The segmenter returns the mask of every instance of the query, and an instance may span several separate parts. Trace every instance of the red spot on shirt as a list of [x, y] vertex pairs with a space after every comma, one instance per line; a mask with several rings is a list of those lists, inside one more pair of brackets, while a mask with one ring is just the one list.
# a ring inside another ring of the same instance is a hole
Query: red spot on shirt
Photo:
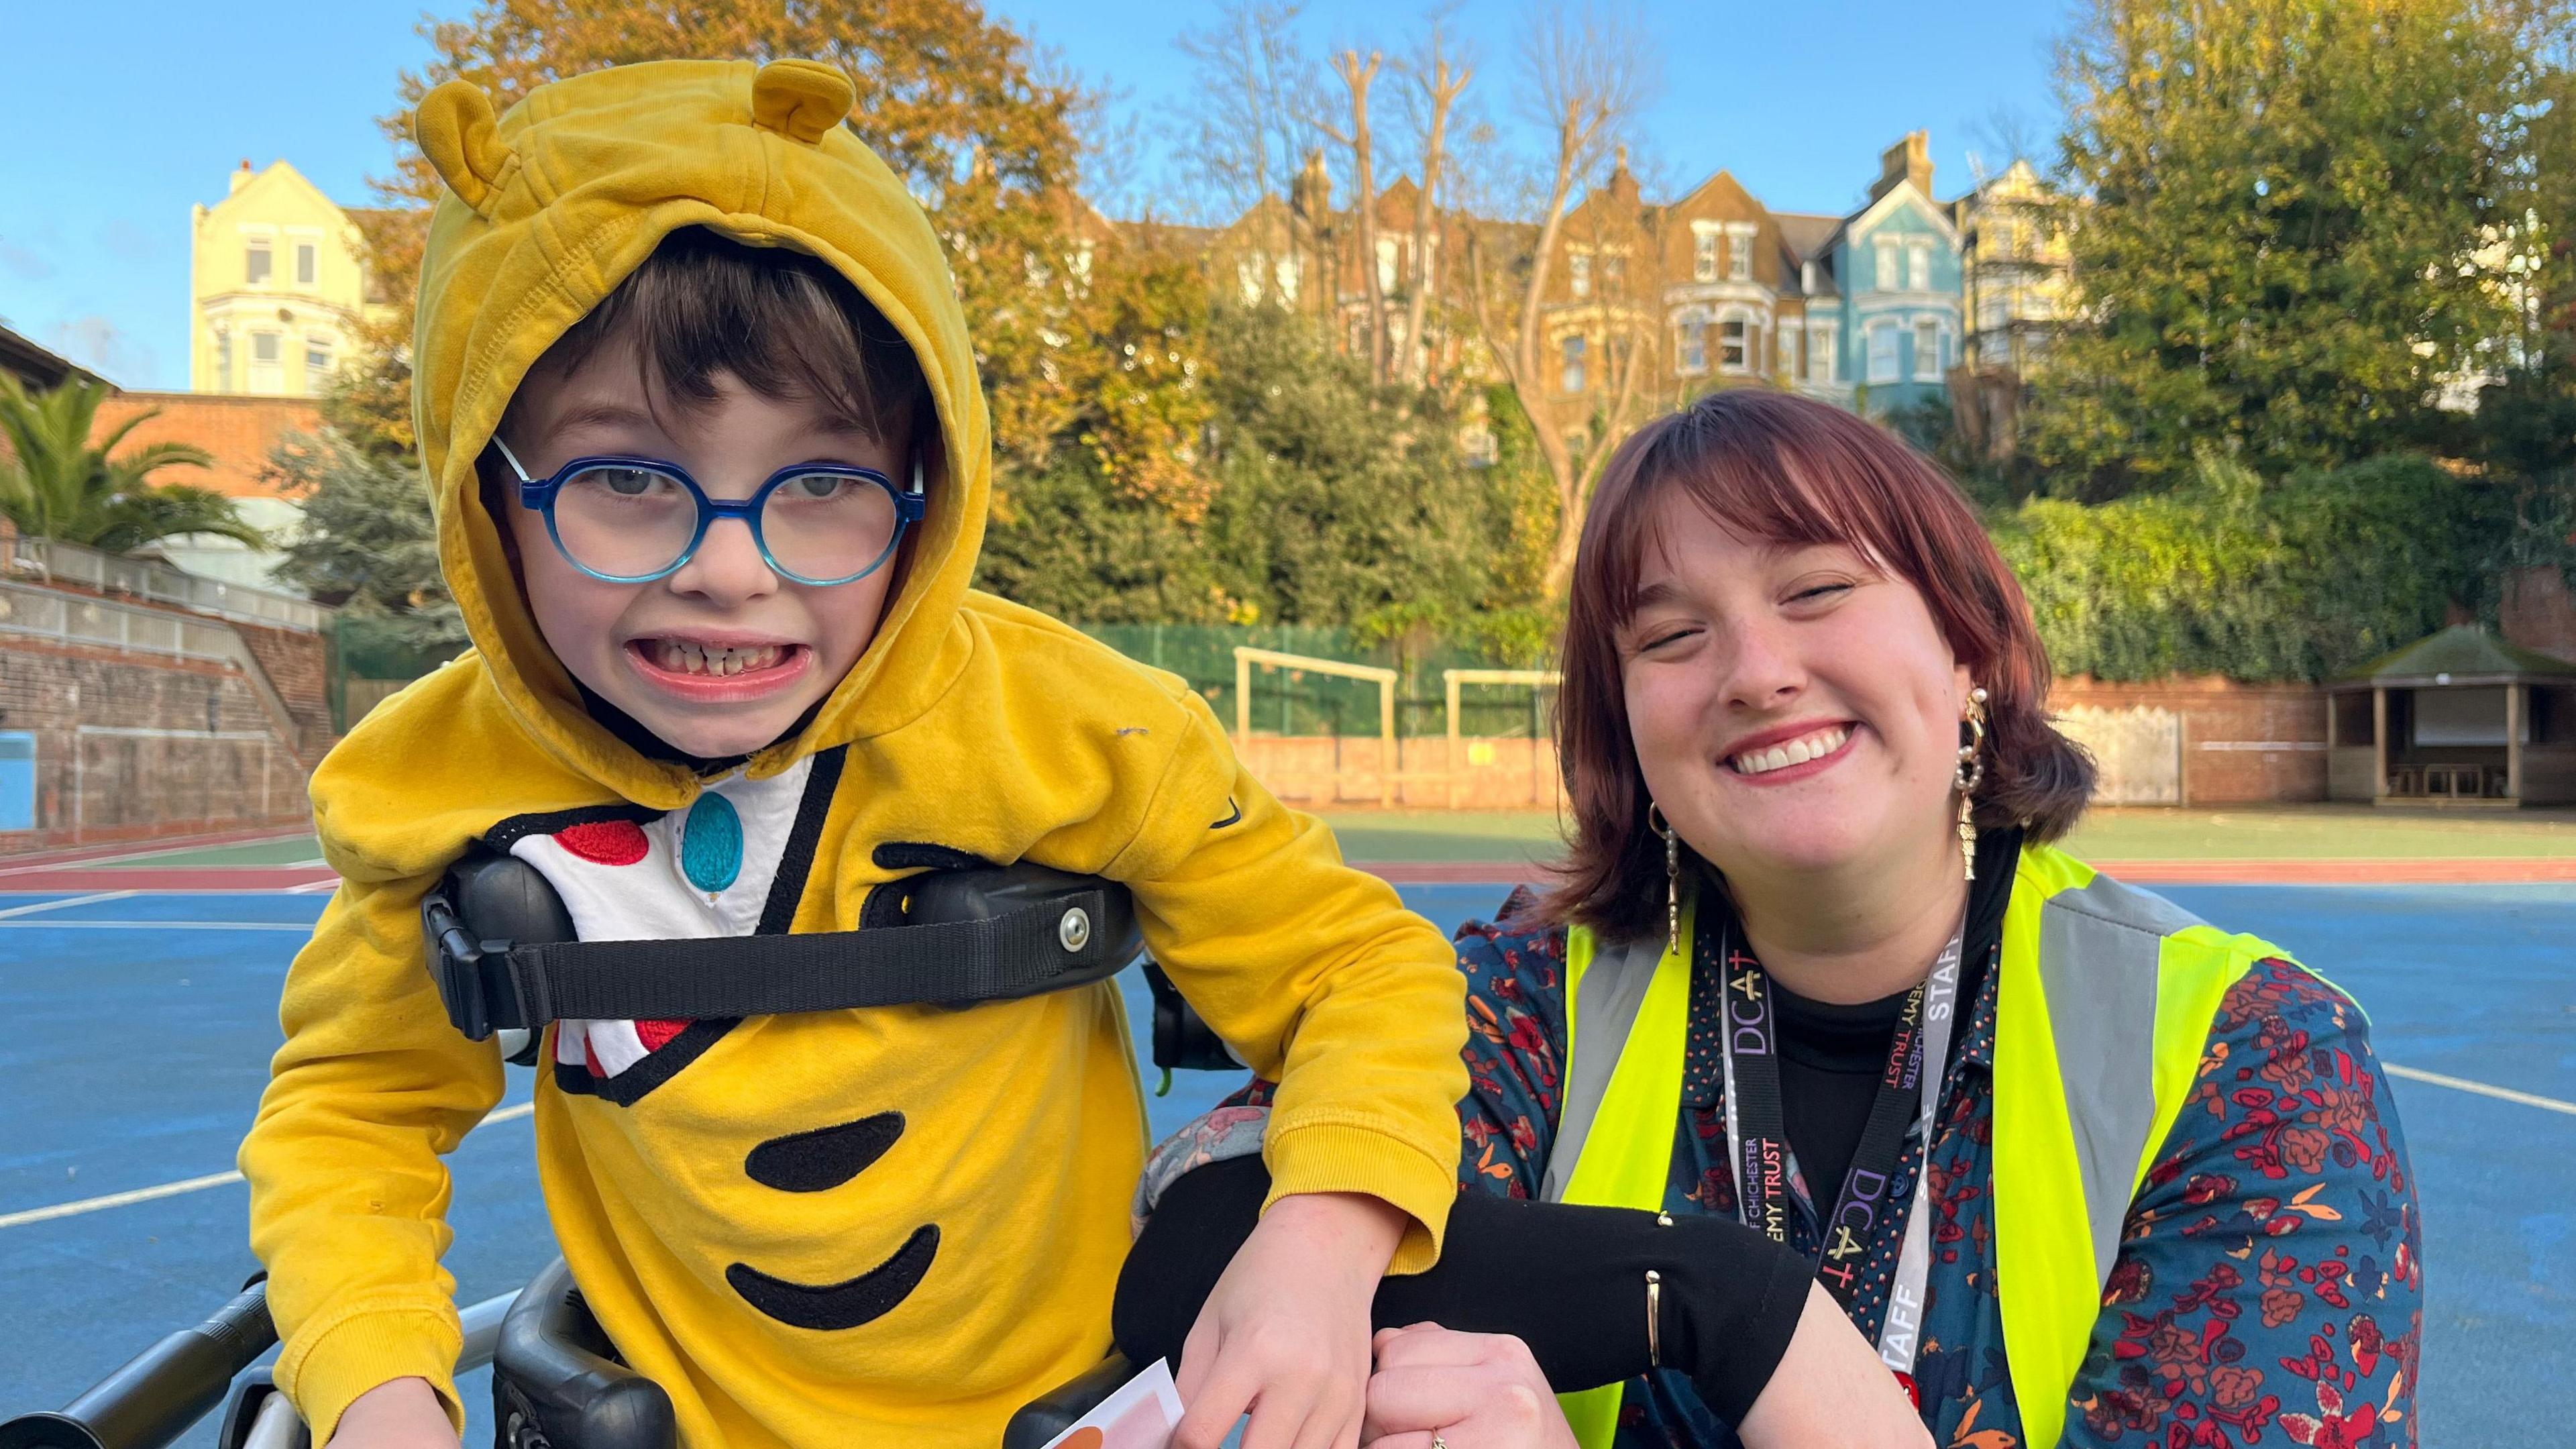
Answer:
[[640, 1040], [647, 1052], [657, 1051], [687, 1028], [691, 1023], [685, 1020], [637, 1020], [634, 1024]]
[[648, 840], [639, 824], [628, 820], [605, 820], [574, 825], [556, 833], [553, 838], [566, 850], [583, 860], [613, 866], [627, 866], [643, 861], [648, 851]]

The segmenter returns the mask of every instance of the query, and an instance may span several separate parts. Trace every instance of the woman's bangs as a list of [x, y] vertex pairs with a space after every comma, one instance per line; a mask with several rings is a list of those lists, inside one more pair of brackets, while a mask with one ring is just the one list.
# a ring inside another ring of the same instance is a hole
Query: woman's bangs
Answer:
[[1638, 607], [1650, 557], [1669, 557], [1672, 507], [1691, 506], [1725, 530], [1751, 542], [1791, 548], [1836, 545], [1846, 546], [1880, 569], [1887, 569], [1887, 551], [1851, 484], [1827, 466], [1804, 476], [1790, 468], [1783, 440], [1762, 435], [1759, 429], [1729, 428], [1725, 437], [1693, 416], [1685, 415], [1637, 461], [1632, 497], [1625, 500], [1603, 535], [1603, 562], [1618, 623], [1625, 624]]

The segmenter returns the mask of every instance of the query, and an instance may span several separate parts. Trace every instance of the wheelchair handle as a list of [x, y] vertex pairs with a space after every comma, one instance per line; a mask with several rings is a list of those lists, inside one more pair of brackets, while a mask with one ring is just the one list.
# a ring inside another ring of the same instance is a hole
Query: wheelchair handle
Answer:
[[232, 1379], [278, 1341], [262, 1283], [255, 1281], [202, 1324], [168, 1335], [71, 1402], [60, 1413], [30, 1413], [0, 1423], [0, 1449], [161, 1449], [223, 1401]]

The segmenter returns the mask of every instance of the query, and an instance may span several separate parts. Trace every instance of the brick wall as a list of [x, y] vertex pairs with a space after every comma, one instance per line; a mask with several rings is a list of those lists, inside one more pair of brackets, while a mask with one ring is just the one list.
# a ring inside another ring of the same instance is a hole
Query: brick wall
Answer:
[[1241, 762], [1280, 800], [1301, 809], [1362, 808], [1385, 804], [1416, 808], [1555, 809], [1563, 794], [1553, 741], [1509, 738], [1461, 741], [1455, 770], [1450, 765], [1445, 737], [1401, 739], [1392, 780], [1381, 770], [1385, 744], [1377, 737], [1273, 736], [1257, 734], [1237, 746]]
[[208, 488], [233, 498], [274, 498], [284, 496], [262, 473], [276, 444], [289, 430], [316, 431], [320, 425], [318, 405], [313, 399], [154, 392], [122, 392], [103, 401], [93, 425], [95, 435], [104, 436], [118, 424], [147, 411], [159, 414], [138, 424], [119, 451], [153, 442], [176, 441], [203, 447], [215, 457], [209, 469], [172, 469], [158, 480]]
[[306, 761], [317, 763], [335, 740], [329, 702], [329, 645], [323, 635], [292, 630], [271, 628], [233, 621], [230, 626], [244, 639], [298, 726], [297, 748]]
[[0, 645], [0, 728], [36, 735], [36, 831], [0, 833], [0, 850], [135, 838], [262, 824], [297, 824], [309, 818], [305, 768], [241, 673], [217, 663], [170, 658], [15, 636]]
[[2181, 720], [2182, 804], [2188, 807], [2325, 800], [2327, 777], [2325, 694], [2315, 686], [2300, 684], [2246, 684], [2214, 676], [2177, 678], [2143, 683], [2107, 683], [2079, 676], [2057, 681], [2050, 695], [2050, 708], [2157, 709], [2174, 711]]
[[[2190, 807], [2325, 800], [2327, 791], [2326, 696], [2316, 686], [2245, 684], [2214, 677], [2178, 678], [2146, 683], [2108, 683], [2077, 677], [2057, 681], [2051, 696], [2052, 709], [2167, 710], [2180, 717], [2181, 804]], [[1246, 767], [1282, 800], [1305, 809], [1374, 807], [1391, 791], [1396, 806], [1420, 808], [1562, 809], [1562, 791], [1553, 741], [1520, 739], [1465, 740], [1453, 771], [1442, 737], [1404, 739], [1391, 781], [1381, 770], [1382, 741], [1375, 737], [1282, 737], [1257, 734], [1237, 748]]]
[[2505, 642], [2564, 659], [2576, 660], [2576, 600], [2559, 569], [2545, 566], [2515, 570], [2504, 576], [2499, 621]]

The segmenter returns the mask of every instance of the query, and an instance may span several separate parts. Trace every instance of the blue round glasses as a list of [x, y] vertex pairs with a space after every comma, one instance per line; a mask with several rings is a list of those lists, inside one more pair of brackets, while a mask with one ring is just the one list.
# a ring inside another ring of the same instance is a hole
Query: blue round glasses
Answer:
[[578, 570], [609, 583], [645, 583], [668, 577], [691, 560], [717, 519], [737, 518], [749, 527], [762, 558], [773, 571], [800, 584], [826, 586], [848, 583], [872, 573], [892, 556], [907, 527], [923, 518], [927, 501], [917, 460], [911, 489], [903, 489], [881, 471], [849, 465], [810, 462], [779, 470], [746, 500], [713, 499], [678, 464], [636, 457], [595, 456], [572, 459], [546, 479], [533, 479], [497, 436], [491, 441], [516, 476], [521, 506], [541, 513], [559, 553]]

